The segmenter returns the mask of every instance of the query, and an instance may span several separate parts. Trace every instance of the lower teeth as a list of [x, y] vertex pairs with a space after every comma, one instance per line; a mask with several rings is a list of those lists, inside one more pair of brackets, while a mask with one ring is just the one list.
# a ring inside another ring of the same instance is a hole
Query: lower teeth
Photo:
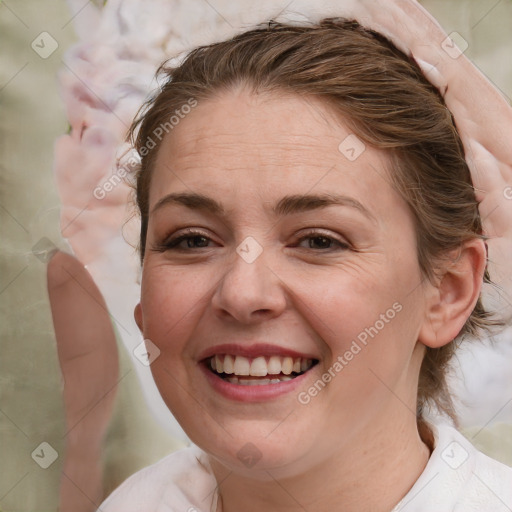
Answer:
[[278, 378], [266, 379], [262, 378], [258, 379], [247, 379], [236, 377], [228, 377], [223, 379], [233, 384], [244, 385], [249, 385], [247, 386], [256, 385], [260, 385], [277, 384], [282, 382], [291, 380], [296, 377], [288, 376], [283, 375]]

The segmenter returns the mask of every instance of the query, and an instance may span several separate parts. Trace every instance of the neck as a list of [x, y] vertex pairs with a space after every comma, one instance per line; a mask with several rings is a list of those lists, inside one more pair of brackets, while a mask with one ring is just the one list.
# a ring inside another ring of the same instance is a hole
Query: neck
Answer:
[[392, 416], [393, 420], [387, 423], [375, 422], [337, 449], [333, 449], [327, 458], [317, 465], [298, 475], [288, 476], [280, 470], [267, 469], [257, 478], [252, 478], [232, 472], [213, 460], [212, 467], [218, 482], [220, 496], [218, 512], [235, 512], [241, 510], [252, 512], [268, 509], [274, 512], [292, 512], [299, 508], [321, 512], [340, 510], [347, 512], [391, 512], [423, 472], [430, 455], [430, 450], [420, 437], [414, 415], [402, 406], [402, 417]]

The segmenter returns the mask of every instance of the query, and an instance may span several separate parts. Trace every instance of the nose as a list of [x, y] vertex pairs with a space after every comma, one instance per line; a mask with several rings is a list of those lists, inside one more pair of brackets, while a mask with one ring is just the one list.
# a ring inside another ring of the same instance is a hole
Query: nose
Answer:
[[237, 253], [233, 257], [220, 280], [212, 298], [212, 306], [216, 314], [226, 320], [236, 321], [246, 324], [252, 324], [278, 317], [286, 308], [287, 303], [284, 284], [269, 266], [264, 250], [259, 257], [250, 263]]

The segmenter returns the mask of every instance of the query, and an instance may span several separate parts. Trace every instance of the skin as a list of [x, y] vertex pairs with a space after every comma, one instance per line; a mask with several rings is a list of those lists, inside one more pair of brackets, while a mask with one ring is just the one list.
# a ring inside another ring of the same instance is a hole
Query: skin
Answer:
[[[337, 147], [352, 132], [317, 99], [252, 93], [241, 87], [201, 103], [161, 142], [150, 189], [150, 214], [140, 302], [134, 314], [143, 335], [162, 350], [151, 369], [162, 396], [191, 439], [209, 454], [220, 492], [223, 511], [294, 510], [301, 506], [308, 510], [389, 511], [399, 502], [425, 468], [430, 450], [419, 435], [415, 416], [417, 380], [425, 346], [440, 346], [454, 339], [477, 301], [485, 259], [484, 243], [472, 240], [446, 263], [436, 283], [424, 280], [417, 261], [413, 217], [405, 203], [388, 181], [386, 153], [369, 147], [354, 161], [349, 161]], [[209, 384], [199, 364], [200, 353], [214, 345], [224, 343], [250, 345], [256, 340], [314, 355], [319, 362], [306, 376], [299, 389], [274, 399], [253, 403], [240, 403], [222, 396]], [[403, 309], [305, 406], [296, 399], [327, 371], [365, 328], [371, 326], [397, 302]], [[277, 216], [271, 209], [285, 196], [339, 194], [358, 201], [367, 213], [350, 205], [333, 205]], [[170, 202], [154, 211], [155, 205], [170, 193], [192, 193], [206, 195], [223, 205], [223, 214]], [[264, 250], [254, 262], [248, 264], [235, 250], [248, 235], [254, 238]], [[180, 244], [181, 250], [163, 248], [167, 239], [183, 234], [183, 228], [198, 228], [201, 234]], [[256, 446], [260, 457], [254, 467], [246, 467], [236, 454], [249, 442]]]
[[72, 255], [57, 251], [48, 263], [47, 282], [60, 366], [63, 380], [63, 398], [66, 422], [65, 449], [59, 496], [59, 512], [94, 512], [103, 498], [103, 467], [101, 459], [102, 444], [113, 411], [119, 374], [116, 338], [104, 299], [87, 270], [79, 260]]

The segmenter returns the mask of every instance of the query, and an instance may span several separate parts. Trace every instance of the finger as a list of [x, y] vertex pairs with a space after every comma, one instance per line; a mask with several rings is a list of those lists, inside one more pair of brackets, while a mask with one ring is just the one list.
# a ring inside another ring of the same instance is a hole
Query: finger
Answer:
[[66, 451], [60, 493], [60, 512], [86, 512], [93, 511], [102, 498], [101, 444], [112, 413], [118, 374], [118, 358], [116, 340], [104, 300], [84, 266], [73, 256], [58, 251], [49, 262], [47, 271], [48, 289], [57, 343], [57, 350], [64, 383], [63, 391], [66, 423]]

